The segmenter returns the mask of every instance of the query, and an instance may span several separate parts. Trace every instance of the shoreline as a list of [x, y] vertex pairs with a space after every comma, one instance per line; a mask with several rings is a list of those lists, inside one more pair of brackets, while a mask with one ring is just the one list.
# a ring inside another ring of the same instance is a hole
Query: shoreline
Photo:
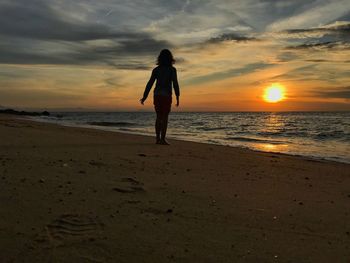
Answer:
[[[264, 153], [278, 154], [297, 157], [302, 158], [313, 161], [330, 162], [346, 164], [350, 164], [350, 160], [342, 159], [337, 159], [337, 157], [330, 158], [324, 157], [315, 156], [289, 153], [280, 152], [276, 151], [266, 151], [252, 148], [248, 146], [238, 145], [234, 145], [217, 143], [205, 142], [198, 140], [191, 140], [189, 139], [172, 137], [171, 135], [167, 135], [170, 140], [198, 143], [208, 145], [212, 145], [228, 147], [243, 149], [250, 151]], [[68, 123], [62, 123], [52, 122], [48, 120], [42, 119], [42, 117], [26, 117], [22, 118], [28, 120], [42, 123], [46, 123], [61, 126], [75, 128], [80, 128], [91, 129], [101, 131], [111, 132], [125, 134], [136, 135], [150, 137], [154, 137], [154, 135], [136, 132], [113, 129], [113, 127], [93, 125], [86, 124]]]
[[26, 120], [0, 116], [0, 181], [2, 185], [0, 215], [0, 259], [5, 262], [185, 262], [346, 262], [350, 257], [350, 214], [349, 210], [350, 192], [350, 165], [331, 161], [316, 161], [289, 155], [261, 152], [238, 148], [175, 140], [171, 140], [172, 146], [155, 145], [152, 137], [82, 128], [74, 128]]

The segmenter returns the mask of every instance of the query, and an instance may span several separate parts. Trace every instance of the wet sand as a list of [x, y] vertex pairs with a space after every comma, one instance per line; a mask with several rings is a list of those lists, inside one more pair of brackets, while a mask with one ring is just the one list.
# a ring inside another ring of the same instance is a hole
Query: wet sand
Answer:
[[264, 153], [236, 148], [170, 140], [171, 146], [155, 145], [152, 137], [123, 134], [89, 129], [65, 127], [17, 119], [4, 115], [0, 117], [0, 262], [350, 262], [350, 165], [325, 161], [319, 161], [279, 154]]

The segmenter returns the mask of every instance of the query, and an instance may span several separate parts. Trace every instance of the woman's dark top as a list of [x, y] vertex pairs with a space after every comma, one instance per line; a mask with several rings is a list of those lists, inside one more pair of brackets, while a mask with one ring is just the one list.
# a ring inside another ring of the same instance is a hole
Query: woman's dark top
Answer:
[[150, 79], [147, 84], [144, 93], [144, 98], [148, 98], [147, 97], [153, 85], [155, 80], [157, 80], [156, 82], [156, 86], [154, 90], [154, 95], [167, 96], [171, 96], [172, 94], [172, 82], [175, 93], [175, 95], [178, 96], [180, 95], [179, 87], [177, 77], [177, 72], [175, 67], [171, 66], [158, 66], [152, 70], [152, 74]]

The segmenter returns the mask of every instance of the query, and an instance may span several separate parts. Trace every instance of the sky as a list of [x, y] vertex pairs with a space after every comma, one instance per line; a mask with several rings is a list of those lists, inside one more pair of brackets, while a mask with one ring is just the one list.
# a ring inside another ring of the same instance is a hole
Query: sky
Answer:
[[[152, 94], [142, 107], [139, 102], [160, 50], [166, 48], [170, 49], [175, 56], [181, 93], [178, 111], [303, 111], [350, 110], [350, 0], [181, 0], [97, 0], [0, 0], [0, 106], [22, 109], [136, 111], [153, 110]], [[285, 88], [285, 99], [277, 103], [269, 103], [263, 100], [264, 89], [277, 83]]]

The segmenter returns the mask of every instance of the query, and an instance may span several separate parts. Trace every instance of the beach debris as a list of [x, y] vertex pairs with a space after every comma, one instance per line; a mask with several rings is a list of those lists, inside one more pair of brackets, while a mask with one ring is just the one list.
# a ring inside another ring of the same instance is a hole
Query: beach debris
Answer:
[[143, 183], [140, 182], [133, 178], [129, 177], [125, 177], [121, 179], [121, 181], [118, 186], [113, 188], [113, 190], [122, 193], [128, 193], [143, 192], [145, 191], [143, 187], [142, 188]]
[[169, 209], [165, 212], [168, 213], [172, 213], [173, 211], [173, 209]]
[[308, 180], [309, 180], [309, 177], [306, 177], [303, 179]]
[[137, 155], [141, 157], [146, 157], [146, 154], [141, 153], [139, 154]]
[[86, 174], [86, 171], [82, 170], [80, 170], [79, 173], [82, 174]]
[[187, 173], [188, 172], [192, 170], [189, 168], [186, 169]]
[[142, 192], [146, 191], [141, 187], [133, 186], [129, 187], [114, 187], [113, 190], [114, 191], [121, 193], [129, 193]]
[[299, 202], [299, 205], [303, 205], [303, 202]]
[[93, 160], [92, 160], [88, 163], [91, 165], [99, 167], [106, 165], [104, 163]]
[[124, 182], [128, 182], [132, 184], [133, 185], [141, 185], [143, 184], [138, 181], [130, 177], [125, 177], [124, 179], [123, 177], [121, 181]]
[[41, 183], [45, 183], [45, 181], [42, 177], [39, 181]]
[[142, 202], [138, 200], [137, 200], [127, 200], [126, 203], [131, 204], [137, 204]]

